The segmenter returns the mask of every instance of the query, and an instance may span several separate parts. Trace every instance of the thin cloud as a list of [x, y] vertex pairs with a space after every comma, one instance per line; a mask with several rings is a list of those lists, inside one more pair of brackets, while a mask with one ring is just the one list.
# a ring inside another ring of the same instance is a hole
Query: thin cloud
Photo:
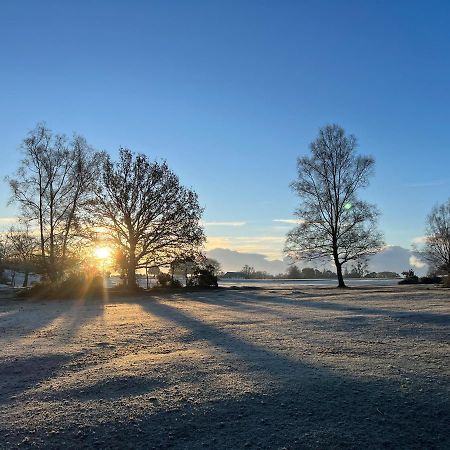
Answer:
[[18, 218], [16, 217], [0, 217], [0, 225], [6, 225], [13, 224], [18, 222]]
[[415, 244], [421, 244], [426, 243], [427, 239], [427, 236], [418, 236], [414, 238], [413, 238], [412, 242]]
[[206, 226], [223, 226], [236, 227], [240, 227], [246, 225], [247, 222], [243, 221], [225, 221], [221, 222], [204, 222], [203, 225]]
[[301, 219], [273, 219], [273, 222], [283, 223], [292, 224], [301, 224], [305, 222], [305, 220]]
[[264, 255], [270, 260], [283, 258], [282, 251], [285, 238], [277, 236], [215, 236], [213, 237], [208, 237], [206, 245], [207, 250], [211, 250], [217, 248], [228, 249], [244, 253], [256, 253]]

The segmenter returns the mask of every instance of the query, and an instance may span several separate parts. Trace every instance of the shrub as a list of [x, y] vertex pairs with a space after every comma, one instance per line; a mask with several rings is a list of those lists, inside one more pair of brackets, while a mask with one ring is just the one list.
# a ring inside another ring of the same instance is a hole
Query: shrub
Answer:
[[167, 273], [161, 272], [161, 273], [157, 275], [157, 278], [159, 286], [165, 287], [169, 285], [171, 283], [172, 279], [172, 277]]
[[418, 284], [419, 280], [419, 278], [415, 275], [414, 275], [410, 277], [407, 277], [399, 281], [398, 284], [402, 285], [405, 284]]
[[426, 277], [421, 277], [419, 282], [422, 284], [439, 284], [442, 282], [442, 278], [437, 276], [424, 276]]
[[217, 277], [211, 270], [205, 269], [197, 269], [190, 281], [190, 285], [198, 287], [218, 287], [218, 281]]
[[170, 287], [175, 288], [180, 288], [182, 287], [182, 283], [177, 279], [174, 278], [174, 279], [170, 281]]
[[416, 284], [420, 281], [419, 280], [418, 276], [416, 276], [413, 270], [408, 270], [401, 273], [406, 277], [397, 283], [399, 284]]
[[25, 297], [55, 299], [82, 298], [101, 295], [104, 289], [103, 278], [99, 276], [89, 277], [84, 274], [78, 274], [70, 274], [68, 277], [60, 281], [54, 282], [44, 281], [36, 284], [29, 289], [22, 291], [21, 296]]

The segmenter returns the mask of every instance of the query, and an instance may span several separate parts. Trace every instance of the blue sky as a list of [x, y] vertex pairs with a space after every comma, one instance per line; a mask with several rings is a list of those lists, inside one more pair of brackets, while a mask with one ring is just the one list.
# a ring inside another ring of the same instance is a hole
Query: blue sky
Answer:
[[[376, 158], [376, 175], [363, 197], [377, 204], [382, 212], [380, 223], [388, 244], [408, 247], [413, 239], [423, 234], [425, 216], [434, 204], [446, 200], [450, 194], [450, 2], [379, 1], [182, 1], [160, 2], [128, 1], [39, 1], [3, 0], [0, 4], [0, 136], [1, 178], [15, 170], [20, 159], [19, 144], [29, 129], [42, 120], [56, 132], [82, 133], [94, 147], [115, 153], [120, 145], [167, 161], [185, 183], [195, 188], [205, 211], [209, 245], [262, 253], [272, 258], [279, 257], [290, 224], [273, 220], [290, 220], [297, 201], [287, 184], [294, 178], [296, 157], [305, 153], [321, 125], [336, 122], [358, 137], [361, 153], [369, 153]], [[0, 217], [14, 216], [14, 209], [6, 206], [9, 191], [4, 183], [0, 193]]]

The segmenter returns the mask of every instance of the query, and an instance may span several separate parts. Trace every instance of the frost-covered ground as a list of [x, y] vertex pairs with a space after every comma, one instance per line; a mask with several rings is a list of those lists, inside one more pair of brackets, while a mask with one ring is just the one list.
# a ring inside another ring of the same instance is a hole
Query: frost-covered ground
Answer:
[[449, 448], [449, 356], [450, 290], [398, 287], [357, 288], [338, 293], [337, 289], [306, 287], [295, 289], [235, 290], [221, 289], [215, 291], [142, 298], [78, 301], [34, 301], [0, 300], [0, 447], [85, 448], [210, 448], [217, 449], [274, 448]]

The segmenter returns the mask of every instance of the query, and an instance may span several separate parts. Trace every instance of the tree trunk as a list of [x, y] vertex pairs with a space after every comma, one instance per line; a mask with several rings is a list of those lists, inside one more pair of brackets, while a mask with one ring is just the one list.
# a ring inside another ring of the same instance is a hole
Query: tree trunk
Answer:
[[28, 286], [28, 282], [29, 274], [27, 270], [24, 275], [24, 279], [22, 287], [26, 287]]
[[335, 261], [337, 271], [338, 283], [338, 288], [344, 288], [346, 287], [343, 276], [342, 271], [342, 264], [338, 262]]
[[337, 238], [333, 237], [333, 256], [337, 272], [338, 282], [338, 288], [344, 288], [346, 287], [343, 276], [342, 271], [342, 264], [339, 259], [339, 257], [336, 239]]
[[131, 264], [128, 264], [127, 277], [127, 284], [128, 288], [133, 289], [134, 289], [137, 287], [136, 280], [136, 268], [135, 268], [133, 263], [129, 263]]
[[130, 289], [136, 289], [137, 285], [136, 280], [136, 242], [134, 236], [132, 232], [131, 225], [129, 225], [128, 228], [129, 232], [129, 236], [128, 240], [130, 245], [128, 252], [127, 276], [127, 287]]

